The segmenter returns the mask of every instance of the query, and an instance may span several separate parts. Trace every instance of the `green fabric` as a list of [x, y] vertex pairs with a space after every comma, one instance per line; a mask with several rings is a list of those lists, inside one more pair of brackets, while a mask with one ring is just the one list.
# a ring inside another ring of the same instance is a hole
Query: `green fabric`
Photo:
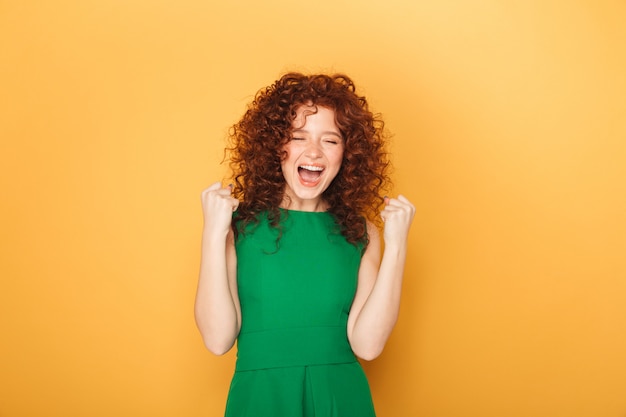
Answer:
[[350, 245], [340, 233], [332, 215], [324, 212], [283, 211], [281, 223], [282, 235], [277, 243], [278, 231], [269, 226], [266, 215], [260, 215], [258, 225], [249, 225], [236, 243], [238, 263], [238, 288], [242, 311], [242, 325], [237, 344], [238, 349], [236, 369], [232, 381], [226, 407], [225, 417], [371, 417], [375, 415], [369, 387], [364, 373], [350, 347], [347, 337], [347, 318], [356, 289], [362, 246]]

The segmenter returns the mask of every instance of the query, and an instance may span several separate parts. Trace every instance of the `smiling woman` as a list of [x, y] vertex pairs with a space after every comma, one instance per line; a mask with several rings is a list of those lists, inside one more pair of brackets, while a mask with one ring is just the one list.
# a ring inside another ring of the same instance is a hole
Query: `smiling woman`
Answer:
[[[285, 193], [289, 198], [289, 190], [285, 188], [286, 175], [297, 175], [284, 172], [283, 165], [289, 149], [297, 143], [310, 141], [311, 123], [315, 123], [319, 133], [334, 132], [331, 142], [340, 139], [343, 144], [343, 152], [339, 169], [335, 178], [327, 183], [320, 200], [320, 209], [325, 211], [324, 204], [328, 204], [327, 210], [334, 214], [349, 242], [366, 241], [366, 232], [363, 216], [375, 220], [384, 201], [380, 194], [386, 190], [389, 184], [387, 173], [388, 159], [384, 149], [385, 141], [384, 123], [380, 117], [369, 110], [366, 98], [358, 95], [353, 80], [341, 74], [331, 76], [323, 74], [307, 75], [296, 73], [288, 73], [271, 85], [259, 91], [242, 118], [231, 130], [230, 160], [235, 183], [233, 194], [241, 203], [235, 219], [246, 224], [255, 221], [259, 212], [269, 211], [271, 221], [280, 217], [278, 208], [286, 204]], [[315, 117], [315, 122], [310, 122], [311, 117]]]
[[[227, 352], [237, 340], [238, 356], [226, 407], [226, 417], [375, 416], [368, 382], [356, 356], [369, 360], [379, 356], [395, 324], [398, 313], [408, 234], [415, 209], [405, 197], [384, 198], [379, 195], [387, 184], [382, 122], [369, 111], [366, 99], [356, 94], [353, 82], [345, 75], [307, 75], [290, 73], [259, 93], [240, 122], [232, 130], [231, 164], [235, 186], [222, 187], [216, 182], [202, 193], [205, 220], [200, 277], [196, 300], [196, 321], [208, 349], [217, 355]], [[381, 259], [381, 243], [375, 220], [384, 219], [385, 250]]]

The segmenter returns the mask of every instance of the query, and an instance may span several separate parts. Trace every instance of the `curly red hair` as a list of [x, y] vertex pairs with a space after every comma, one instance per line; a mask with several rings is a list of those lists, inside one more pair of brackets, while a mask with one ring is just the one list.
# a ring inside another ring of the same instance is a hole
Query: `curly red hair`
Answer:
[[326, 107], [335, 111], [335, 120], [345, 144], [342, 164], [338, 174], [322, 196], [348, 242], [367, 245], [368, 239], [365, 218], [376, 221], [378, 211], [384, 202], [380, 194], [387, 189], [389, 182], [387, 171], [390, 164], [384, 147], [385, 137], [384, 123], [381, 118], [370, 111], [365, 97], [357, 95], [353, 81], [344, 74], [327, 75], [323, 74], [307, 75], [296, 73], [287, 73], [270, 86], [260, 90], [240, 121], [230, 129], [230, 146], [226, 148], [230, 155], [230, 166], [233, 172], [234, 186], [233, 193], [241, 202], [233, 220], [233, 229], [236, 234], [249, 224], [257, 221], [258, 214], [265, 211], [272, 226], [279, 227], [285, 182], [281, 168], [281, 161], [285, 156], [284, 145], [291, 139], [292, 123], [296, 116], [296, 110], [303, 104]]

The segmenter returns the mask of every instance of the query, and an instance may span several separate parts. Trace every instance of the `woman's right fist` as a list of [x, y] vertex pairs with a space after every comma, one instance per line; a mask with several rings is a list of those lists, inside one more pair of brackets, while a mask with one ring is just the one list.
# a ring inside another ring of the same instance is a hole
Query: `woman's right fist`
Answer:
[[232, 197], [232, 186], [222, 187], [220, 182], [216, 182], [204, 190], [201, 195], [204, 218], [204, 225], [206, 232], [215, 233], [223, 232], [228, 233], [232, 219], [232, 213], [237, 209], [239, 202], [236, 198]]

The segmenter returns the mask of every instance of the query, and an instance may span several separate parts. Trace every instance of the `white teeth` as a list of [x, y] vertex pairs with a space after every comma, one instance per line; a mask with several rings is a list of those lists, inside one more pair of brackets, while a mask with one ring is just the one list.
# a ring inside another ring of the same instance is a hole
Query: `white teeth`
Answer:
[[306, 165], [301, 165], [299, 168], [305, 169], [311, 171], [323, 171], [323, 168], [318, 166]]

